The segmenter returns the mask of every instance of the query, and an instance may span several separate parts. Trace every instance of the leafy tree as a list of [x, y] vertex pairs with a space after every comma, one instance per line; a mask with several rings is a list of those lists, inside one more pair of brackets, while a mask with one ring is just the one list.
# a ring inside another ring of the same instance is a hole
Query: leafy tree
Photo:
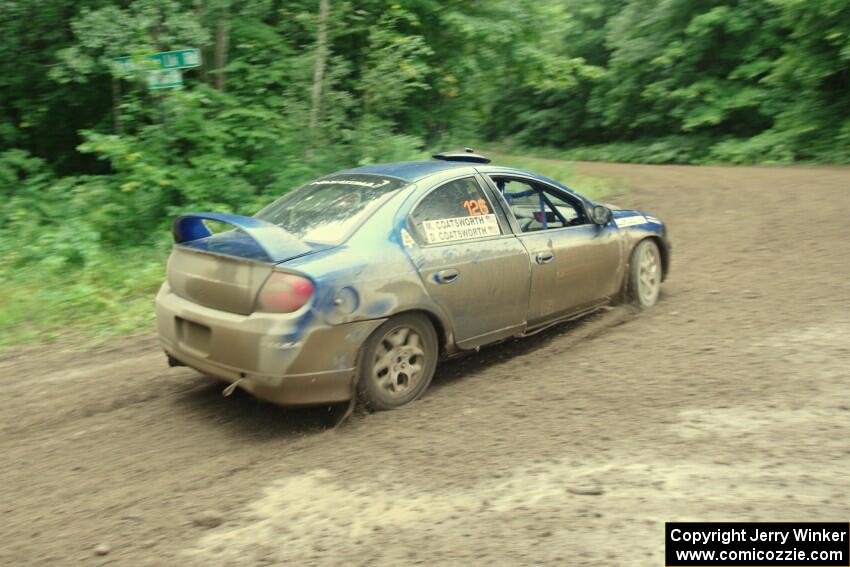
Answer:
[[781, 47], [782, 51], [768, 79], [776, 88], [776, 100], [770, 102], [776, 109], [776, 123], [770, 134], [775, 138], [780, 138], [792, 152], [795, 159], [811, 159], [842, 163], [850, 162], [850, 39], [850, 4], [841, 0], [822, 0], [818, 2], [805, 2], [798, 0], [774, 0], [773, 4], [782, 10], [781, 22], [790, 32], [789, 38]]

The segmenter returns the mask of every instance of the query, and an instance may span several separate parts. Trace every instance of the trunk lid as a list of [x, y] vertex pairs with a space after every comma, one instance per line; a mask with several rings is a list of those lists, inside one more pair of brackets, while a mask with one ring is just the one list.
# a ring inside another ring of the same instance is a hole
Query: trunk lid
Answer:
[[[179, 217], [174, 224], [175, 245], [168, 262], [167, 280], [174, 294], [204, 306], [233, 313], [252, 314], [257, 295], [276, 265], [287, 260], [313, 253], [325, 247], [312, 247], [276, 225], [250, 217], [212, 213], [198, 213]], [[238, 229], [213, 235], [202, 221], [212, 220], [233, 225]]]
[[180, 297], [208, 307], [234, 313], [249, 314], [253, 311], [254, 301], [260, 289], [275, 265], [250, 260], [207, 253], [183, 246], [177, 245], [174, 249], [168, 263], [167, 280], [173, 292]]

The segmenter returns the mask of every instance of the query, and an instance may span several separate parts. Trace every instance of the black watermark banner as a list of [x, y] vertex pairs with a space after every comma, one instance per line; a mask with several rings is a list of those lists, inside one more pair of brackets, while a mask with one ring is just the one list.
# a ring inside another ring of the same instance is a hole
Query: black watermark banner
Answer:
[[665, 566], [670, 567], [709, 567], [713, 566], [756, 567], [793, 566], [818, 567], [850, 567], [850, 523], [818, 522], [785, 523], [779, 522], [752, 523], [748, 522], [667, 522], [665, 528]]

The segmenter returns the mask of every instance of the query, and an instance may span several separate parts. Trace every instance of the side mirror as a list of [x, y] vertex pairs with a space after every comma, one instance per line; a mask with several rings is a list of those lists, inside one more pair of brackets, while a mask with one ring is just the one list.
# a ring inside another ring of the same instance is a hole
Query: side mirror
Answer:
[[591, 219], [593, 223], [601, 226], [605, 226], [611, 222], [613, 216], [611, 210], [604, 206], [600, 205], [594, 205], [591, 211]]

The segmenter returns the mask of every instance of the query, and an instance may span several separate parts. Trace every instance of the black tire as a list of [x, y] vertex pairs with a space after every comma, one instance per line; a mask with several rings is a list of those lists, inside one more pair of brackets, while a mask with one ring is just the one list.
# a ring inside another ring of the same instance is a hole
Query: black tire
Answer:
[[395, 409], [417, 399], [429, 387], [435, 371], [439, 352], [438, 337], [430, 321], [423, 315], [410, 313], [396, 316], [385, 322], [372, 333], [361, 348], [358, 366], [357, 394], [360, 401], [368, 410], [377, 411]]
[[648, 309], [657, 303], [659, 295], [663, 268], [661, 261], [661, 256], [657, 245], [654, 241], [648, 239], [640, 241], [632, 252], [629, 268], [629, 298], [636, 305], [642, 309]]

